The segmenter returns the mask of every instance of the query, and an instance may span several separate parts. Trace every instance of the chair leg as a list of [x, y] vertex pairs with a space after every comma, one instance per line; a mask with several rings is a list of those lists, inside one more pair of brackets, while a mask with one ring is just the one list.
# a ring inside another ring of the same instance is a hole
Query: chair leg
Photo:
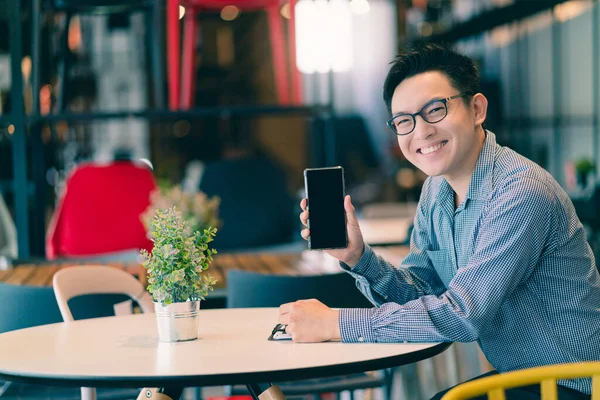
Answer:
[[96, 390], [95, 388], [83, 387], [81, 389], [81, 399], [84, 400], [96, 400]]
[[168, 56], [167, 60], [168, 74], [169, 102], [169, 108], [172, 110], [179, 110], [180, 86], [180, 47], [179, 24], [179, 0], [167, 0], [167, 50]]
[[384, 380], [383, 395], [383, 399], [386, 400], [390, 400], [392, 399], [392, 395], [394, 379], [394, 372], [395, 372], [394, 368], [388, 368], [383, 371], [384, 375]]
[[12, 382], [11, 381], [7, 381], [3, 383], [2, 387], [0, 387], [0, 397], [6, 393], [6, 392], [12, 384]]
[[184, 30], [182, 54], [182, 71], [181, 75], [182, 79], [181, 90], [181, 109], [189, 109], [193, 104], [195, 76], [194, 60], [195, 56], [195, 44], [197, 25], [196, 10], [191, 7], [189, 7], [186, 12], [184, 23]]

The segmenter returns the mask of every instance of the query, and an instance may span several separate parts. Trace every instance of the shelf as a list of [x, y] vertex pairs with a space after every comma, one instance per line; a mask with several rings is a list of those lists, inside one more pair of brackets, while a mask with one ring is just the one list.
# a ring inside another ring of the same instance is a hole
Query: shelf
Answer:
[[265, 115], [302, 115], [311, 116], [317, 114], [328, 114], [332, 109], [328, 106], [233, 106], [226, 107], [196, 108], [188, 110], [173, 111], [167, 110], [151, 110], [129, 111], [101, 112], [79, 113], [69, 113], [32, 116], [27, 116], [26, 121], [32, 123], [62, 121], [81, 121], [136, 118], [141, 119], [160, 120], [162, 119], [173, 120], [184, 118], [201, 117], [210, 117], [229, 118], [234, 116]]
[[564, 2], [567, 0], [539, 0], [535, 1], [523, 0], [515, 0], [515, 2], [507, 6], [495, 8], [483, 12], [466, 21], [453, 25], [445, 32], [423, 39], [423, 41], [452, 42], [465, 38], [489, 31], [499, 26], [526, 18], [535, 14], [554, 7], [556, 5]]

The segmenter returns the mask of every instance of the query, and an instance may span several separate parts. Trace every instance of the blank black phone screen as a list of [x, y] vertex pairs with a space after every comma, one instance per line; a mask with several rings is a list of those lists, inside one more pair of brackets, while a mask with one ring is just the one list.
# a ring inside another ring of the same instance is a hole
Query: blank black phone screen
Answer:
[[344, 172], [342, 167], [305, 169], [305, 188], [308, 202], [310, 235], [308, 244], [310, 249], [347, 248], [347, 239], [346, 220], [344, 206], [344, 197], [345, 193], [344, 182]]

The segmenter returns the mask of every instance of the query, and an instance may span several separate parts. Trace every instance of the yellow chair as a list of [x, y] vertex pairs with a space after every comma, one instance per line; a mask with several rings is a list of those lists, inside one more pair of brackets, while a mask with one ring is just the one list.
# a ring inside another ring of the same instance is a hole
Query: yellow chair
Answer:
[[600, 400], [600, 362], [582, 362], [530, 368], [486, 377], [463, 383], [450, 390], [443, 396], [441, 400], [459, 400], [470, 399], [487, 394], [489, 400], [505, 400], [505, 390], [539, 383], [541, 391], [541, 400], [558, 400], [557, 380], [592, 377], [592, 395], [591, 400]]

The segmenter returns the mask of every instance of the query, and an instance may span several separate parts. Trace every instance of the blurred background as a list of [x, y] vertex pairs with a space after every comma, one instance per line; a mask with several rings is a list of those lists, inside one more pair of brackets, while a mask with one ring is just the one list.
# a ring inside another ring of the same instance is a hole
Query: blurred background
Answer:
[[[221, 198], [219, 213], [223, 226], [220, 246], [225, 250], [298, 242], [297, 202], [303, 195], [303, 168], [341, 165], [345, 168], [347, 189], [361, 212], [384, 217], [402, 212], [396, 205], [417, 202], [424, 176], [408, 164], [397, 147], [396, 137], [385, 125], [388, 115], [382, 100], [382, 82], [397, 51], [410, 42], [430, 40], [450, 42], [477, 61], [482, 77], [482, 91], [490, 100], [487, 127], [496, 133], [500, 144], [509, 146], [547, 169], [572, 197], [594, 248], [598, 219], [595, 213], [600, 111], [600, 8], [597, 1], [517, 0], [383, 0], [0, 0], [0, 201], [0, 222], [4, 227], [4, 255], [21, 258], [61, 256], [50, 242], [58, 234], [63, 197], [75, 170], [84, 166], [107, 166], [128, 162], [150, 171], [156, 187], [198, 191]], [[118, 217], [120, 207], [131, 197], [124, 188], [146, 190], [133, 188], [141, 177], [117, 190], [108, 186], [124, 173], [113, 176], [73, 179], [73, 186], [87, 185], [98, 191], [93, 201], [81, 196], [71, 202], [114, 204], [116, 208], [98, 215]], [[257, 228], [257, 220], [267, 220], [264, 235]], [[273, 233], [273, 217], [278, 221], [280, 231]], [[78, 217], [97, 213], [97, 207]], [[239, 239], [254, 235], [255, 242]]]

